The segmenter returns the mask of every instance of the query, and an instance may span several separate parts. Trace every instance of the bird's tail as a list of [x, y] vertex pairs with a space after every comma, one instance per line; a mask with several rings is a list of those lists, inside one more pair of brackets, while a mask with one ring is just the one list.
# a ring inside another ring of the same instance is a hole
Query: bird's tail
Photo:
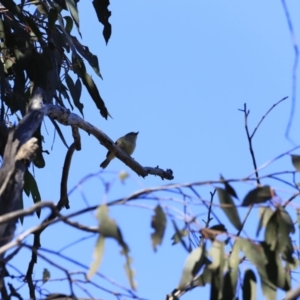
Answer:
[[101, 169], [102, 168], [105, 169], [108, 165], [110, 163], [111, 159], [107, 158], [100, 164]]

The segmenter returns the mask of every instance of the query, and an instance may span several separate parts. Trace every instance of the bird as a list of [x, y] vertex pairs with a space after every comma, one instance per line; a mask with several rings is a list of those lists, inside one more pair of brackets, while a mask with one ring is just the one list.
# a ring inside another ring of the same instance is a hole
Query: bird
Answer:
[[[134, 152], [136, 145], [137, 136], [139, 132], [131, 132], [119, 138], [115, 143], [116, 145], [129, 155], [130, 155]], [[105, 169], [113, 158], [115, 158], [115, 154], [110, 151], [108, 151], [106, 157], [106, 158], [100, 165], [101, 168]]]

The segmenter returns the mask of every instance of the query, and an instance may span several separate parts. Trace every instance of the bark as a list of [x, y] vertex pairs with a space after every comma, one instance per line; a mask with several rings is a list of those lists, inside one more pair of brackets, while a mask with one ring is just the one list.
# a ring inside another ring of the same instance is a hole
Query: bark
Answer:
[[[15, 128], [9, 131], [3, 157], [3, 163], [0, 172], [0, 216], [17, 210], [20, 206], [20, 201], [22, 200], [23, 182], [24, 173], [32, 160], [38, 147], [37, 143], [37, 139], [32, 137], [32, 136], [40, 124], [44, 116], [42, 109], [43, 90], [37, 88], [31, 100], [31, 106], [28, 112], [25, 116]], [[0, 223], [0, 248], [13, 238], [17, 219], [15, 218], [4, 223]]]

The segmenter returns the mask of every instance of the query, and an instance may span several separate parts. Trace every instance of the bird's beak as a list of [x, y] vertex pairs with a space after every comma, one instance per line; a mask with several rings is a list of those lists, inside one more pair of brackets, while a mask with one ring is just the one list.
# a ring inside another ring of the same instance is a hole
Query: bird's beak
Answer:
[[135, 135], [138, 135], [139, 132], [136, 132]]

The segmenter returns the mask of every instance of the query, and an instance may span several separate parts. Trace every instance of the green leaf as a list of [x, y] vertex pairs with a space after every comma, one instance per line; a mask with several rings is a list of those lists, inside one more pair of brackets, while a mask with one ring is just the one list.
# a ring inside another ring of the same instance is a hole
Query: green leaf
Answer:
[[93, 5], [98, 18], [99, 22], [103, 24], [104, 28], [103, 31], [103, 35], [106, 42], [106, 44], [107, 44], [111, 35], [111, 25], [108, 20], [111, 15], [111, 11], [108, 9], [109, 3], [110, 5], [109, 0], [93, 0]]
[[243, 283], [242, 288], [243, 295], [242, 299], [245, 300], [255, 300], [257, 299], [256, 296], [257, 283], [255, 273], [251, 270], [249, 269], [245, 271]]
[[[20, 193], [20, 197], [17, 204], [17, 210], [22, 210], [24, 209], [23, 194], [24, 193]], [[24, 216], [20, 216], [19, 219], [20, 222], [23, 226]]]
[[236, 270], [238, 269], [239, 263], [239, 259], [240, 245], [240, 240], [238, 239], [236, 239], [233, 246], [229, 259], [229, 265], [231, 269]]
[[75, 36], [71, 36], [71, 37], [73, 40], [74, 45], [76, 49], [88, 62], [98, 76], [102, 79], [103, 79], [101, 74], [100, 71], [98, 60], [97, 56], [93, 54], [90, 52], [88, 47], [81, 44]]
[[210, 284], [212, 279], [213, 273], [213, 271], [206, 265], [204, 268], [204, 269], [200, 276], [198, 276], [194, 283], [197, 286], [205, 286], [206, 284]]
[[174, 245], [180, 242], [181, 242], [182, 238], [188, 235], [189, 233], [190, 232], [186, 229], [184, 228], [180, 230], [177, 231], [179, 232], [175, 232], [173, 236], [170, 238], [173, 240], [172, 245]]
[[300, 171], [300, 156], [298, 155], [291, 155], [292, 163], [295, 168], [299, 173]]
[[43, 283], [47, 282], [51, 277], [51, 275], [49, 271], [47, 270], [49, 269], [44, 268], [43, 273], [43, 277], [42, 275], [43, 281]]
[[[209, 266], [209, 268], [215, 270], [221, 266], [224, 266], [224, 243], [219, 241], [215, 240], [212, 245], [212, 246], [209, 251], [210, 257], [212, 258], [212, 262]], [[222, 267], [222, 271], [223, 273], [223, 269]]]
[[174, 242], [171, 244], [174, 245], [175, 243], [175, 235], [176, 237], [176, 241], [178, 237], [180, 242], [181, 243], [185, 250], [187, 250], [187, 252], [190, 252], [190, 250], [186, 244], [184, 240], [184, 239], [181, 238], [185, 236], [182, 235], [183, 230], [179, 230], [179, 229], [175, 221], [173, 220], [172, 219], [172, 223], [174, 227], [175, 231], [175, 233], [172, 238], [172, 240], [174, 236]]
[[205, 261], [205, 244], [203, 244], [203, 245], [196, 248], [189, 254], [185, 262], [182, 274], [178, 288], [179, 290], [183, 290], [187, 285], [191, 283], [195, 276], [199, 271], [203, 265]]
[[152, 215], [151, 227], [154, 229], [154, 233], [151, 234], [152, 245], [155, 252], [157, 249], [157, 245], [161, 245], [165, 230], [166, 226], [166, 222], [167, 220], [164, 212], [160, 205], [157, 205], [155, 209], [155, 213], [153, 217]]
[[236, 192], [230, 184], [226, 181], [222, 175], [220, 177], [224, 182], [225, 191], [229, 194], [237, 199], [238, 199], [237, 193]]
[[38, 139], [37, 145], [38, 143], [38, 149], [37, 149], [35, 157], [33, 161], [34, 165], [38, 168], [44, 168], [45, 166], [45, 161], [43, 155], [43, 137], [41, 133], [41, 124], [35, 132], [33, 136]]
[[52, 33], [54, 29], [55, 24], [57, 20], [58, 14], [57, 9], [51, 8], [50, 9], [48, 15], [48, 30], [52, 31], [50, 32]]
[[289, 233], [295, 233], [295, 229], [293, 220], [292, 219], [288, 213], [285, 209], [284, 207], [280, 207], [278, 208], [280, 212], [281, 218], [285, 225], [287, 226]]
[[267, 259], [261, 246], [261, 245], [255, 243], [249, 240], [240, 238], [240, 244], [241, 248], [245, 255], [251, 262], [253, 264], [256, 266], [263, 266], [267, 263]]
[[81, 84], [80, 79], [78, 79], [76, 80], [76, 84], [74, 85], [72, 78], [66, 73], [65, 77], [66, 83], [67, 85], [73, 100], [74, 105], [76, 106], [83, 116], [83, 105], [80, 101], [81, 91], [82, 87]]
[[108, 116], [108, 111], [103, 100], [100, 95], [96, 85], [95, 84], [92, 78], [86, 72], [85, 66], [84, 63], [81, 58], [72, 56], [73, 60], [73, 68], [74, 72], [78, 74], [93, 100], [97, 107], [100, 111], [101, 114], [106, 120]]
[[290, 261], [292, 260], [293, 248], [292, 241], [291, 243], [290, 233], [293, 233], [295, 229], [292, 221], [290, 217], [285, 210], [281, 206], [274, 211], [272, 216], [269, 220], [265, 232], [265, 242], [269, 245], [271, 250], [277, 250], [283, 254], [283, 259]]
[[267, 224], [272, 215], [273, 215], [274, 211], [268, 207], [259, 207], [259, 216], [260, 220], [258, 226], [256, 234], [256, 238], [258, 236], [262, 227], [266, 227]]
[[[34, 177], [33, 176], [27, 169], [24, 174], [24, 186], [26, 186], [27, 192], [30, 190], [30, 193], [32, 197], [34, 203], [37, 203], [41, 201], [41, 198], [37, 184]], [[40, 209], [36, 211], [37, 216], [40, 217]], [[24, 190], [26, 194], [27, 194], [25, 190]], [[29, 189], [28, 188], [29, 186]]]
[[73, 26], [73, 22], [71, 17], [67, 16], [65, 16], [64, 19], [66, 20], [66, 24], [65, 28], [68, 33], [69, 33], [69, 35], [72, 30]]
[[268, 222], [266, 226], [265, 235], [265, 241], [270, 247], [273, 251], [275, 249], [278, 241], [278, 228], [277, 211], [274, 211]]
[[126, 259], [125, 270], [128, 277], [128, 279], [132, 289], [136, 290], [136, 286], [133, 278], [134, 274], [133, 269], [132, 271], [131, 264], [132, 260], [130, 256], [129, 255], [129, 248], [125, 242], [122, 235], [120, 228], [119, 228], [114, 220], [109, 217], [108, 212], [108, 208], [106, 205], [103, 205], [99, 206], [96, 212], [96, 218], [98, 219], [99, 223], [99, 233], [105, 238], [112, 238], [116, 240], [122, 248], [122, 253], [125, 257]]
[[87, 274], [87, 277], [89, 281], [92, 278], [99, 268], [102, 260], [104, 249], [105, 243], [105, 239], [103, 236], [99, 235], [97, 239], [96, 246], [95, 244], [94, 252], [93, 256], [94, 260], [91, 265]]
[[286, 272], [283, 267], [282, 264], [278, 251], [275, 251], [271, 250], [270, 246], [265, 243], [266, 242], [261, 242], [261, 244], [264, 250], [265, 255], [268, 259], [268, 263], [266, 265], [266, 271], [268, 276], [268, 280], [274, 285], [277, 287], [286, 291], [290, 289], [290, 287], [287, 281]]
[[68, 9], [71, 14], [73, 21], [74, 21], [77, 28], [78, 32], [80, 36], [82, 38], [79, 26], [79, 16], [76, 2], [73, 0], [65, 0], [66, 4], [66, 5]]
[[216, 240], [215, 240], [212, 245], [212, 246], [209, 251], [210, 257], [212, 258], [212, 262], [209, 266], [209, 267], [213, 272], [211, 287], [211, 298], [222, 299], [223, 286], [224, 279], [223, 275], [224, 271], [225, 261], [224, 254], [225, 256], [224, 249], [224, 242], [220, 242]]
[[258, 187], [250, 191], [245, 197], [243, 201], [242, 206], [247, 206], [260, 203], [263, 203], [271, 199], [275, 195], [273, 190], [270, 186], [266, 185], [267, 186]]
[[226, 295], [226, 299], [234, 299], [236, 287], [237, 280], [237, 276], [235, 279], [235, 282], [232, 282], [232, 273], [231, 271], [227, 271], [224, 276], [223, 281], [223, 289], [222, 294], [225, 295]]
[[270, 281], [266, 270], [266, 266], [268, 263], [268, 258], [266, 255], [263, 245], [254, 243], [249, 240], [241, 239], [240, 238], [241, 242], [242, 250], [247, 258], [248, 258], [253, 265], [255, 265], [259, 274], [263, 293], [267, 298], [268, 299], [276, 299], [276, 288], [272, 282]]
[[68, 150], [69, 148], [69, 147], [65, 139], [61, 130], [59, 126], [54, 119], [50, 118], [51, 121], [54, 126], [54, 127], [56, 130], [62, 142], [67, 148]]
[[236, 207], [229, 193], [227, 193], [224, 189], [218, 188], [217, 189], [217, 190], [221, 207], [224, 212], [234, 227], [238, 230], [239, 230], [242, 228], [242, 224]]

